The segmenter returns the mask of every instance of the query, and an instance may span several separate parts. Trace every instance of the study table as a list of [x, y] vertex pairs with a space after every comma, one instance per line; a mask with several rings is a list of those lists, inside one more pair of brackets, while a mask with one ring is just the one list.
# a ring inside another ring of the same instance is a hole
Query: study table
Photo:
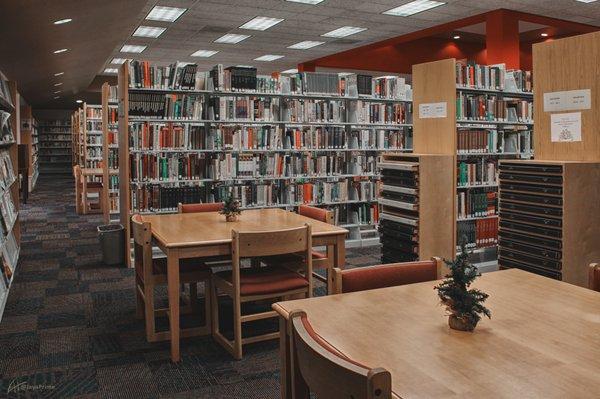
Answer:
[[430, 282], [359, 292], [274, 303], [273, 308], [280, 314], [280, 335], [282, 398], [291, 398], [290, 376], [293, 370], [289, 360], [289, 313], [297, 309], [305, 311], [316, 333], [344, 355], [371, 368], [382, 367], [391, 372], [393, 394], [402, 398], [600, 398], [600, 293], [519, 270], [512, 269], [483, 274], [473, 285], [490, 295], [485, 304], [492, 312], [492, 319], [482, 319], [473, 333], [449, 330], [445, 313], [433, 288], [439, 282]]
[[[167, 255], [167, 272], [171, 337], [171, 357], [175, 362], [180, 360], [179, 338], [180, 334], [179, 317], [180, 312], [179, 305], [179, 259], [225, 255], [231, 255], [232, 230], [245, 231], [254, 231], [277, 230], [299, 227], [307, 223], [311, 225], [313, 246], [331, 246], [333, 261], [333, 267], [344, 268], [345, 256], [345, 240], [348, 230], [281, 209], [243, 210], [237, 222], [226, 222], [224, 215], [214, 212], [150, 215], [142, 215], [142, 221], [151, 223], [152, 234], [158, 247]], [[328, 278], [332, 279], [332, 273], [328, 273]]]

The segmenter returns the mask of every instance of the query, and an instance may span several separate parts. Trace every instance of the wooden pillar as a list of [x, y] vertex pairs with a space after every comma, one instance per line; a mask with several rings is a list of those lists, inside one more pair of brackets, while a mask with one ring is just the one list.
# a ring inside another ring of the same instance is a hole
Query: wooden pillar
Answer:
[[486, 18], [486, 37], [487, 59], [487, 64], [505, 63], [507, 68], [514, 69], [520, 68], [520, 51], [519, 28], [519, 19], [507, 10], [499, 10], [489, 13]]

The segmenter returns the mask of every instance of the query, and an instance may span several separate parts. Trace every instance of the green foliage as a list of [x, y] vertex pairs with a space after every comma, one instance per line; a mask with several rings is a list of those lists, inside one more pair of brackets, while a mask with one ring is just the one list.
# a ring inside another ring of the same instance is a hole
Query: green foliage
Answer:
[[224, 199], [224, 204], [223, 208], [220, 212], [221, 214], [226, 215], [237, 215], [241, 214], [240, 204], [238, 200], [237, 201], [231, 193]]
[[451, 273], [447, 275], [445, 280], [435, 287], [441, 300], [447, 307], [448, 312], [474, 328], [476, 324], [480, 321], [482, 314], [491, 319], [491, 312], [483, 304], [489, 295], [477, 289], [469, 289], [469, 287], [475, 279], [481, 275], [475, 266], [470, 263], [465, 244], [461, 244], [461, 251], [453, 261], [444, 260]]

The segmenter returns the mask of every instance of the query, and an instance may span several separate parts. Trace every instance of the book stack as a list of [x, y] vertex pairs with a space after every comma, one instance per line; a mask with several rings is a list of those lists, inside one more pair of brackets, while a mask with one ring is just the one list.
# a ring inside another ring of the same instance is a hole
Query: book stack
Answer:
[[460, 161], [457, 169], [457, 187], [468, 187], [482, 185], [497, 185], [497, 160], [493, 159], [475, 159], [477, 160]]
[[457, 216], [459, 220], [471, 219], [475, 218], [493, 216], [497, 214], [497, 190], [490, 188], [478, 188], [467, 191], [462, 191], [457, 194]]
[[463, 62], [456, 62], [456, 83], [458, 87], [497, 91], [522, 92], [532, 92], [532, 71], [512, 70], [507, 70], [504, 64], [493, 65], [489, 66], [485, 65], [480, 65], [473, 62], [461, 63]]
[[464, 92], [459, 92], [457, 95], [456, 116], [457, 120], [462, 121], [466, 120], [473, 121], [528, 123], [532, 123], [533, 119], [533, 103], [525, 99], [507, 98], [501, 98], [495, 94], [479, 94]]

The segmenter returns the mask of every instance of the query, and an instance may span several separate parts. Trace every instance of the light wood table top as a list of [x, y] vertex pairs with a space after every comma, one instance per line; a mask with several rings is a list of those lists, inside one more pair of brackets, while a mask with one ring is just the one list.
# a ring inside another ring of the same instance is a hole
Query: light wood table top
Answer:
[[[102, 168], [81, 168], [81, 172], [83, 176], [101, 176], [105, 173], [104, 172]], [[109, 174], [113, 175], [117, 175], [120, 171], [113, 169], [109, 169]]]
[[306, 223], [311, 224], [313, 237], [343, 235], [349, 233], [346, 229], [315, 220], [298, 214], [280, 209], [261, 209], [259, 210], [247, 210], [243, 211], [236, 222], [226, 222], [224, 215], [214, 212], [156, 215], [142, 215], [143, 220], [151, 223], [153, 236], [163, 245], [168, 248], [175, 247], [187, 247], [231, 243], [231, 231], [235, 229], [241, 231], [254, 231], [277, 230], [298, 227]]
[[491, 295], [485, 304], [492, 311], [492, 320], [483, 319], [473, 333], [455, 331], [448, 328], [444, 307], [439, 305], [437, 294], [433, 289], [436, 281], [346, 294], [275, 303], [274, 307], [284, 318], [295, 309], [304, 310], [317, 333], [347, 356], [370, 367], [384, 367], [392, 373], [393, 392], [403, 398], [600, 398], [600, 293], [515, 269], [484, 274], [474, 285]]

